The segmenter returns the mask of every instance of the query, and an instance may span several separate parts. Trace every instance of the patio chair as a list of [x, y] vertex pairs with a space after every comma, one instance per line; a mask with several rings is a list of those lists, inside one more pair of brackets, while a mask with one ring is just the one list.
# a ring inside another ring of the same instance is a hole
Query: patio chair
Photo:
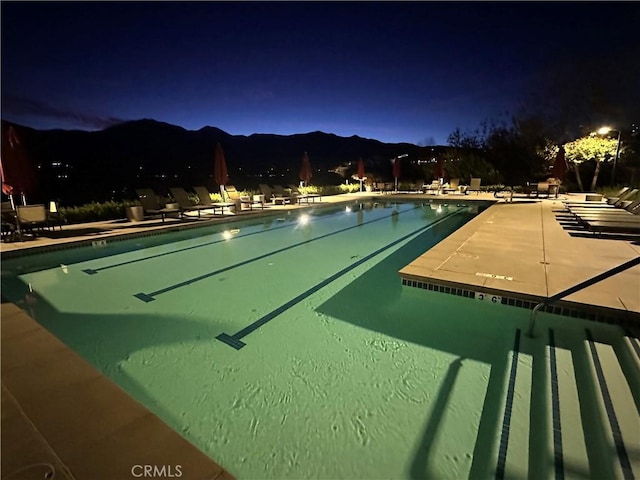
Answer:
[[172, 215], [177, 214], [181, 219], [182, 215], [180, 208], [165, 208], [160, 202], [159, 198], [151, 188], [140, 188], [139, 189], [135, 189], [136, 193], [143, 208], [145, 215], [154, 216], [160, 215], [163, 223], [168, 215]]
[[197, 212], [199, 219], [201, 216], [201, 212], [204, 210], [212, 210], [215, 215], [215, 207], [201, 204], [200, 205], [196, 205], [192, 203], [186, 191], [181, 187], [171, 187], [169, 190], [173, 199], [177, 202], [182, 215], [185, 215], [186, 212]]
[[429, 184], [423, 184], [422, 189], [423, 193], [427, 193], [436, 195], [440, 192], [441, 186], [440, 182], [438, 180], [434, 180]]
[[196, 186], [192, 188], [198, 197], [199, 201], [199, 205], [204, 206], [213, 210], [215, 214], [215, 209], [220, 208], [221, 210], [221, 214], [224, 214], [224, 208], [229, 208], [234, 207], [237, 211], [236, 202], [229, 202], [225, 201], [221, 202], [213, 202], [211, 199], [210, 193], [205, 186]]
[[465, 190], [465, 194], [468, 194], [468, 192], [475, 191], [477, 195], [480, 192], [481, 178], [471, 178], [470, 180], [470, 184]]
[[22, 241], [22, 234], [27, 233], [35, 236], [45, 228], [48, 226], [47, 221], [47, 211], [44, 204], [36, 204], [32, 205], [16, 205], [16, 215], [17, 231]]
[[15, 241], [16, 237], [17, 229], [17, 225], [16, 212], [12, 206], [10, 202], [1, 202], [1, 226], [0, 230], [1, 232], [2, 240], [6, 242], [11, 241]]
[[49, 209], [47, 215], [47, 223], [53, 230], [57, 225], [62, 231], [62, 225], [67, 222], [67, 221], [63, 214], [59, 210], [58, 202], [53, 201], [49, 201]]
[[290, 202], [295, 199], [292, 195], [287, 192], [281, 185], [277, 184], [273, 184], [273, 191], [275, 195], [276, 198], [282, 198], [286, 199]]
[[236, 205], [236, 210], [242, 210], [242, 206], [248, 206], [249, 210], [253, 210], [253, 205], [259, 205], [261, 209], [264, 209], [264, 202], [261, 198], [254, 199], [247, 195], [246, 196], [240, 195], [235, 186], [231, 185], [225, 186], [225, 191], [230, 201]]
[[283, 205], [291, 202], [291, 197], [287, 196], [278, 195], [273, 191], [269, 185], [265, 184], [258, 184], [259, 188], [264, 196], [266, 201], [271, 201], [272, 204], [279, 204]]
[[451, 178], [449, 182], [449, 186], [447, 187], [442, 188], [443, 193], [461, 193], [459, 187], [459, 178]]
[[550, 193], [550, 184], [547, 182], [538, 182], [535, 186], [534, 188], [529, 191], [529, 196], [533, 196], [535, 193], [535, 197], [538, 198], [542, 195], [546, 195], [547, 199], [549, 197]]

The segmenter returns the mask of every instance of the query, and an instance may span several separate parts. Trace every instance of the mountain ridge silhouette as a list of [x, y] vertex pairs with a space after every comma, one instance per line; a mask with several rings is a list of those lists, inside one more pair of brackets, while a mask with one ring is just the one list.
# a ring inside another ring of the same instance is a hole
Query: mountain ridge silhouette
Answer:
[[190, 187], [203, 184], [213, 191], [217, 190], [213, 177], [214, 146], [220, 142], [224, 150], [230, 178], [229, 183], [241, 188], [256, 188], [258, 183], [279, 183], [285, 185], [298, 182], [298, 173], [304, 152], [308, 152], [314, 174], [311, 184], [339, 184], [345, 180], [329, 170], [351, 163], [354, 172], [357, 160], [362, 156], [368, 170], [385, 179], [391, 178], [390, 159], [406, 153], [415, 158], [427, 155], [435, 149], [447, 148], [434, 146], [425, 147], [407, 143], [387, 143], [357, 136], [345, 137], [319, 131], [286, 135], [259, 133], [248, 135], [232, 135], [217, 127], [207, 126], [194, 130], [151, 119], [132, 120], [94, 131], [56, 129], [39, 130], [2, 119], [3, 136], [12, 124], [38, 174], [39, 184], [36, 194], [43, 202], [53, 199], [69, 204], [112, 199], [135, 198], [134, 189], [138, 187], [151, 187], [163, 195], [170, 186]]

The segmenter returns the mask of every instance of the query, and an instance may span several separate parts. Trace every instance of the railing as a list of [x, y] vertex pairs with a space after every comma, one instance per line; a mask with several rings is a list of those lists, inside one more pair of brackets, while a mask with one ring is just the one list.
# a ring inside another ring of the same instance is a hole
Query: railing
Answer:
[[558, 300], [563, 298], [576, 292], [617, 274], [628, 269], [640, 264], [640, 256], [635, 258], [582, 282], [550, 297], [535, 306], [531, 314], [531, 318], [529, 328], [527, 334], [530, 338], [534, 336], [535, 322], [537, 313], [540, 308], [551, 304]]

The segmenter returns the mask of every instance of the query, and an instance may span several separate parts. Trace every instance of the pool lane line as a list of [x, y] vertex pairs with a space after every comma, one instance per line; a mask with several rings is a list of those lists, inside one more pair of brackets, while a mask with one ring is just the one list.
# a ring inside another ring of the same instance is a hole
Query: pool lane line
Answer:
[[[227, 239], [220, 239], [190, 247], [186, 247], [171, 251], [152, 255], [145, 257], [118, 263], [94, 269], [89, 268], [87, 269], [82, 269], [81, 271], [89, 275], [93, 275], [98, 273], [101, 271], [123, 266], [129, 265], [140, 262], [187, 251], [210, 246], [216, 244], [225, 242]], [[265, 231], [257, 231], [236, 236], [236, 238], [241, 238], [261, 233], [265, 233]], [[290, 224], [278, 226], [268, 230], [273, 231], [293, 226]]]
[[460, 213], [460, 211], [456, 211], [445, 216], [428, 225], [422, 227], [399, 238], [369, 254], [363, 257], [298, 295], [289, 301], [232, 335], [226, 333], [222, 333], [215, 337], [219, 340], [238, 350], [246, 345], [241, 339], [253, 332], [276, 317], [297, 304], [330, 283], [374, 257], [411, 237], [419, 234], [431, 228]]
[[[105, 266], [94, 269], [90, 268], [80, 270], [89, 275], [95, 275], [101, 271], [132, 264], [165, 256], [205, 247], [228, 241], [225, 239], [219, 239], [214, 241], [170, 251], [128, 261]], [[267, 230], [257, 231], [238, 235], [234, 238], [242, 238], [258, 234], [261, 234], [287, 228], [294, 227], [298, 225], [295, 221], [284, 225], [272, 227]], [[329, 219], [330, 217], [323, 218], [323, 216], [315, 217], [315, 221], [320, 221], [325, 219]], [[410, 211], [419, 208], [414, 206]], [[368, 223], [370, 221], [362, 223]]]
[[[357, 228], [361, 227], [368, 224], [388, 219], [394, 214], [392, 213], [386, 216], [370, 220], [361, 224], [352, 225], [348, 227], [321, 235], [317, 237], [308, 239], [294, 244], [283, 247], [237, 263], [184, 281], [149, 293], [140, 292], [133, 295], [135, 297], [147, 303], [154, 301], [156, 296], [190, 285], [197, 282], [225, 272], [285, 251], [319, 240]], [[402, 213], [409, 212], [422, 207], [415, 207]]]
[[[225, 239], [219, 239], [214, 241], [170, 251], [124, 262], [122, 262], [94, 269], [88, 268], [81, 271], [91, 276], [101, 271], [132, 264], [147, 260], [159, 258], [165, 256], [205, 247], [228, 241]], [[286, 223], [288, 224], [273, 227], [268, 230], [257, 231], [238, 235], [234, 238], [241, 238], [273, 231], [286, 228], [295, 227], [297, 223]], [[317, 220], [322, 220], [322, 217], [317, 217]]]
[[599, 384], [603, 402], [611, 430], [618, 458], [622, 471], [624, 480], [633, 480], [634, 476], [628, 455], [623, 440], [621, 431], [603, 370], [590, 329], [585, 329], [587, 339], [593, 362], [595, 369], [597, 380]]
[[555, 339], [553, 329], [549, 329], [550, 365], [550, 371], [552, 410], [553, 442], [554, 456], [555, 476], [556, 480], [564, 480], [564, 474], [561, 425], [559, 391]]
[[520, 344], [521, 329], [516, 329], [515, 339], [513, 349], [510, 374], [504, 413], [502, 427], [495, 478], [498, 480], [504, 479], [507, 452], [514, 395]]

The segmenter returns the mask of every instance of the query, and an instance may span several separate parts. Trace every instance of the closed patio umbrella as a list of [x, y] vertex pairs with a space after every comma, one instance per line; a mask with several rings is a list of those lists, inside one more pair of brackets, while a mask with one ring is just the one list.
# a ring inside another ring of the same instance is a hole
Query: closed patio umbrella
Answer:
[[360, 190], [362, 193], [362, 187], [363, 181], [365, 177], [365, 167], [364, 162], [362, 158], [359, 158], [357, 165], [357, 175], [360, 182]]
[[565, 150], [563, 146], [560, 146], [553, 166], [552, 173], [553, 177], [556, 178], [562, 182], [568, 170], [565, 154]]
[[21, 196], [23, 204], [26, 204], [26, 196], [34, 191], [36, 184], [36, 179], [35, 172], [25, 150], [24, 146], [19, 138], [15, 129], [12, 125], [2, 134], [2, 147], [0, 161], [0, 171], [2, 183], [2, 192], [8, 196], [11, 202], [13, 208], [15, 208], [14, 197], [17, 194]]
[[219, 185], [223, 201], [225, 200], [224, 187], [228, 181], [228, 174], [225, 156], [221, 144], [218, 142], [215, 149], [214, 166], [214, 178], [215, 182]]
[[299, 175], [300, 180], [304, 183], [304, 186], [307, 186], [312, 177], [312, 172], [309, 158], [307, 152], [304, 153], [302, 161], [301, 168]]

